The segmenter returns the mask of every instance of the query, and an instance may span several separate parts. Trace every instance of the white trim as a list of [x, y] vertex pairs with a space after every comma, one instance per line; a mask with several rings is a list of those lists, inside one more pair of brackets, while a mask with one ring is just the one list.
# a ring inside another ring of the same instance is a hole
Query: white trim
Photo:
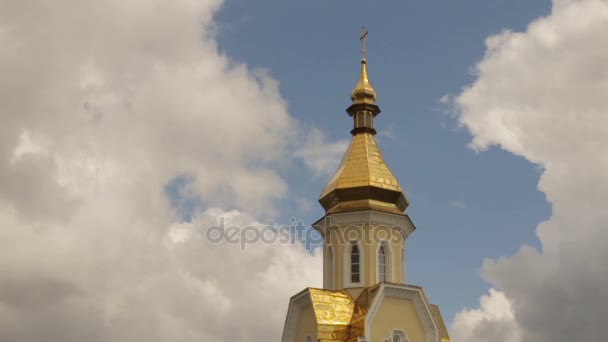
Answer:
[[326, 278], [325, 284], [324, 284], [326, 288], [332, 290], [336, 288], [335, 273], [336, 275], [336, 259], [333, 246], [328, 243], [327, 248], [328, 254], [325, 259], [326, 270], [325, 274]]
[[302, 311], [307, 305], [311, 305], [312, 303], [309, 292], [308, 288], [299, 293], [292, 297], [290, 301], [287, 314], [282, 338], [282, 342], [295, 342], [298, 328]]
[[[343, 258], [343, 288], [350, 288], [361, 287], [363, 286], [365, 273], [364, 271], [365, 267], [365, 256], [363, 246], [360, 240], [352, 240], [347, 243], [344, 249]], [[357, 245], [359, 253], [359, 282], [351, 282], [351, 253], [353, 244]]]
[[405, 241], [404, 241], [401, 247], [400, 252], [400, 256], [402, 265], [401, 270], [402, 273], [401, 282], [407, 284], [406, 280], [407, 268], [406, 258], [405, 249]]
[[[394, 329], [390, 334], [389, 336], [383, 339], [383, 342], [409, 342], [409, 340], [407, 336], [403, 330], [399, 329]], [[399, 341], [396, 340], [397, 336], [399, 339]]]
[[398, 341], [399, 342], [409, 342], [409, 338], [408, 340], [406, 333], [403, 330], [399, 329], [394, 329], [392, 334], [392, 338], [393, 342], [397, 342], [395, 338], [397, 335], [401, 338], [404, 340]]
[[387, 226], [399, 229], [404, 239], [406, 239], [416, 228], [407, 214], [403, 215], [390, 214], [371, 210], [366, 210], [364, 211], [360, 211], [344, 213], [330, 214], [323, 217], [311, 225], [311, 226], [325, 238], [326, 238], [326, 233], [334, 226], [341, 226], [345, 227], [354, 224], [362, 224], [360, 223], [365, 222], [372, 226]]
[[[395, 285], [383, 283], [378, 290], [378, 294], [374, 298], [365, 319], [365, 327], [371, 327], [371, 323], [385, 297], [390, 298], [399, 298], [409, 300], [412, 304], [421, 322], [425, 335], [425, 342], [439, 342], [439, 331], [431, 312], [427, 298], [422, 288], [405, 285]], [[365, 338], [371, 341], [371, 329], [365, 328]]]
[[375, 283], [380, 283], [379, 270], [379, 262], [378, 258], [380, 249], [381, 247], [385, 247], [384, 252], [385, 250], [385, 270], [386, 276], [385, 274], [386, 280], [384, 281], [391, 282], [396, 282], [394, 271], [394, 263], [392, 249], [390, 243], [385, 240], [380, 241], [376, 247], [375, 257], [374, 258], [376, 274], [375, 277]]
[[390, 255], [387, 251], [386, 245], [380, 244], [377, 256], [376, 269], [377, 267], [377, 282], [386, 282], [390, 276], [390, 271], [389, 273], [390, 265], [390, 259]]

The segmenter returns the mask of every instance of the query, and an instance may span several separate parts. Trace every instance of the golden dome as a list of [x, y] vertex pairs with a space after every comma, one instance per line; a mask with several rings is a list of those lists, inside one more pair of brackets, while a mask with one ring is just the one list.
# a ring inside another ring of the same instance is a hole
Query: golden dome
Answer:
[[402, 214], [409, 204], [399, 183], [385, 162], [373, 134], [369, 133], [362, 133], [354, 135], [338, 169], [321, 194], [319, 201], [328, 213], [364, 210], [369, 209], [393, 213]]
[[346, 111], [354, 118], [354, 128], [351, 132], [353, 136], [350, 144], [337, 171], [321, 193], [319, 201], [327, 213], [331, 213], [364, 210], [375, 210], [398, 214], [403, 214], [409, 203], [399, 183], [385, 162], [374, 136], [376, 132], [373, 126], [374, 118], [380, 113], [380, 109], [375, 105], [376, 93], [368, 78], [366, 58], [361, 60], [361, 73], [357, 84], [351, 95], [353, 103]]
[[361, 69], [359, 81], [354, 89], [351, 94], [351, 99], [354, 104], [366, 103], [367, 104], [374, 104], [376, 100], [376, 93], [374, 89], [369, 81], [368, 76], [366, 59], [365, 58], [361, 60]]

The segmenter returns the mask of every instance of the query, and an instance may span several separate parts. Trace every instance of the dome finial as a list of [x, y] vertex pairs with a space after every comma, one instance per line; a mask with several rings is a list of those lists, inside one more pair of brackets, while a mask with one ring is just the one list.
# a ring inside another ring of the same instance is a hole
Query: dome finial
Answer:
[[365, 60], [366, 58], [366, 38], [368, 34], [368, 32], [364, 25], [362, 28], [362, 37], [361, 35], [360, 40], [362, 43], [362, 60]]
[[368, 34], [367, 29], [363, 25], [362, 32], [362, 36], [359, 38], [362, 43], [362, 51], [361, 68], [360, 77], [358, 82], [355, 88], [351, 94], [351, 99], [354, 104], [360, 104], [364, 103], [369, 104], [374, 104], [376, 100], [376, 94], [374, 89], [369, 81], [368, 76], [366, 62], [366, 38]]

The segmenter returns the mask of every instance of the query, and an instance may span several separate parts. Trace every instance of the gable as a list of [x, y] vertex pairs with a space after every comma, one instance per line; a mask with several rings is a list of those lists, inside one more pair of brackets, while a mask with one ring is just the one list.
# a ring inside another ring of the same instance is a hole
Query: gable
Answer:
[[439, 331], [431, 310], [428, 300], [421, 287], [407, 285], [403, 284], [383, 283], [380, 288], [371, 305], [365, 321], [365, 338], [370, 342], [382, 342], [385, 337], [389, 336], [396, 329], [404, 330], [408, 338], [408, 342], [439, 342]]
[[375, 315], [371, 323], [371, 338], [370, 342], [382, 342], [386, 337], [391, 336], [395, 330], [401, 330], [405, 332], [407, 337], [407, 342], [425, 342], [425, 335], [424, 330], [415, 309], [410, 300], [398, 298], [384, 298], [377, 310]]

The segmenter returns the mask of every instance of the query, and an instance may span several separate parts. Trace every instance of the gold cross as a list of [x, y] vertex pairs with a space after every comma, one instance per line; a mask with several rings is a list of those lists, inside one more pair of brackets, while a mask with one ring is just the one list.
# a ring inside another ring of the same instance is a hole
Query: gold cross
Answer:
[[363, 27], [362, 30], [362, 37], [361, 35], [360, 40], [362, 43], [362, 56], [364, 60], [366, 57], [366, 38], [368, 34], [368, 32], [364, 25]]

